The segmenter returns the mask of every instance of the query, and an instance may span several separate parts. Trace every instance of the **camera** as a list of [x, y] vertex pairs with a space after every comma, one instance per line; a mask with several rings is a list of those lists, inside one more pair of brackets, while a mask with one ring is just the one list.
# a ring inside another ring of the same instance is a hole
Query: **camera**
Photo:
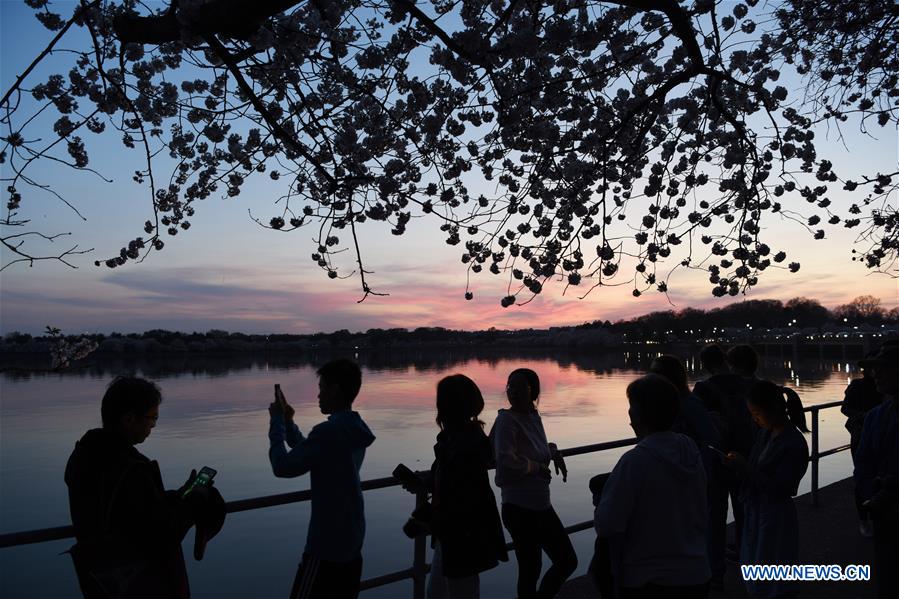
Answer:
[[431, 522], [433, 515], [432, 509], [430, 503], [424, 503], [415, 509], [408, 520], [402, 527], [403, 532], [408, 538], [413, 539], [417, 537], [431, 533]]
[[403, 533], [410, 539], [429, 534], [431, 528], [426, 524], [413, 518], [409, 518], [402, 528]]
[[413, 494], [417, 494], [425, 491], [426, 487], [425, 483], [420, 476], [401, 463], [397, 465], [392, 474], [402, 484], [403, 488]]

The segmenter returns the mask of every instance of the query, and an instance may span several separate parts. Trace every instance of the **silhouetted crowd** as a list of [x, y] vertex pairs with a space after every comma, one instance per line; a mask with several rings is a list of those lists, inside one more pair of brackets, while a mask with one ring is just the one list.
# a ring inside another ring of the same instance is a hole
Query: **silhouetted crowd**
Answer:
[[[596, 544], [588, 572], [602, 598], [702, 598], [723, 585], [727, 561], [743, 565], [792, 565], [799, 559], [799, 524], [793, 500], [810, 461], [804, 410], [796, 391], [756, 377], [759, 357], [750, 346], [734, 346], [727, 352], [714, 345], [704, 348], [699, 356], [708, 376], [690, 389], [684, 364], [675, 356], [661, 355], [652, 362], [649, 372], [627, 385], [628, 416], [638, 441], [610, 472], [591, 478]], [[551, 501], [550, 484], [554, 473], [566, 482], [568, 473], [562, 453], [547, 437], [539, 411], [541, 382], [535, 371], [521, 367], [509, 375], [506, 390], [508, 407], [499, 411], [489, 434], [480, 418], [485, 402], [476, 382], [461, 373], [443, 378], [436, 386], [436, 439], [432, 468], [416, 473], [400, 464], [393, 474], [418, 501], [403, 531], [410, 537], [430, 536], [434, 551], [427, 587], [428, 599], [479, 599], [479, 575], [508, 559], [503, 528], [510, 534], [518, 567], [517, 586], [507, 594], [521, 599], [554, 598], [577, 567], [578, 558]], [[225, 503], [213, 484], [214, 470], [193, 471], [181, 489], [165, 490], [157, 463], [136, 451], [155, 425], [163, 395], [152, 381], [121, 376], [110, 384], [101, 402], [102, 428], [89, 430], [75, 446], [65, 474], [77, 544], [70, 550], [85, 598], [184, 599], [190, 595], [181, 542], [191, 527], [195, 527], [194, 558], [202, 559], [207, 542], [224, 526]], [[293, 599], [353, 599], [359, 594], [366, 521], [359, 471], [374, 435], [352, 406], [363, 382], [358, 364], [341, 358], [318, 369], [318, 406], [327, 419], [303, 435], [278, 384], [269, 408], [269, 460], [275, 477], [311, 476], [311, 516], [305, 546], [289, 596]], [[874, 538], [873, 576], [880, 598], [899, 598], [899, 416], [895, 405], [899, 387], [899, 343], [889, 342], [860, 362], [864, 376], [849, 385], [843, 407], [851, 437], [861, 534]], [[746, 591], [753, 598], [784, 598], [798, 595], [801, 582], [745, 580]], [[735, 519], [735, 543], [727, 544], [726, 529], [729, 502]], [[499, 509], [488, 476], [492, 467], [500, 494]]]

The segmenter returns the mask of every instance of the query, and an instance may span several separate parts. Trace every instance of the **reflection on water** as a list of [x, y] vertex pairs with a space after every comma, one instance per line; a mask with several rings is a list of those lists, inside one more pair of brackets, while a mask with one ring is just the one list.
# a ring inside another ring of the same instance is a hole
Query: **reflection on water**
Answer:
[[[297, 421], [305, 432], [323, 418], [317, 408], [315, 367], [336, 355], [325, 353], [287, 356], [181, 355], [143, 360], [122, 357], [65, 373], [6, 372], [0, 379], [0, 528], [4, 532], [60, 525], [68, 521], [66, 492], [61, 474], [74, 443], [85, 430], [99, 425], [99, 397], [114, 374], [130, 372], [158, 380], [164, 394], [159, 425], [140, 450], [159, 461], [168, 487], [179, 486], [191, 468], [209, 465], [219, 469], [217, 484], [226, 498], [235, 499], [308, 488], [308, 479], [278, 480], [271, 475], [267, 460], [267, 408], [276, 381], [297, 409]], [[433, 406], [434, 388], [441, 376], [463, 371], [479, 384], [487, 402], [483, 418], [489, 428], [498, 409], [505, 406], [504, 391], [507, 373], [520, 366], [534, 368], [541, 376], [540, 409], [548, 436], [562, 448], [632, 436], [625, 409], [624, 386], [647, 368], [653, 354], [426, 351], [352, 355], [363, 365], [364, 386], [355, 406], [378, 436], [363, 465], [363, 479], [388, 475], [399, 461], [418, 469], [429, 468], [436, 429]], [[194, 597], [280, 597], [286, 595], [304, 540], [308, 514], [308, 503], [233, 515], [200, 564], [190, 563]], [[73, 574], [67, 556], [58, 556], [70, 541], [0, 550], [0, 595], [7, 597], [77, 597]], [[411, 497], [394, 488], [365, 494], [368, 530], [364, 553], [366, 578], [410, 566], [412, 545], [399, 530], [412, 505]], [[857, 375], [855, 365], [829, 360], [776, 359], [763, 360], [761, 375], [797, 388], [807, 405], [840, 400], [848, 380]], [[620, 450], [571, 458], [569, 483], [552, 482], [553, 502], [566, 524], [586, 520], [593, 514], [587, 482], [592, 475], [609, 470], [620, 454]], [[838, 410], [826, 410], [821, 415], [822, 450], [848, 441]], [[515, 564], [498, 568], [483, 579], [483, 597], [508, 597]], [[849, 457], [845, 452], [822, 461], [822, 484], [843, 478], [850, 472]], [[365, 598], [410, 596], [410, 586], [401, 584], [364, 593]], [[573, 538], [583, 569], [589, 561], [591, 533], [580, 533]], [[687, 361], [691, 379], [701, 378], [695, 358]]]

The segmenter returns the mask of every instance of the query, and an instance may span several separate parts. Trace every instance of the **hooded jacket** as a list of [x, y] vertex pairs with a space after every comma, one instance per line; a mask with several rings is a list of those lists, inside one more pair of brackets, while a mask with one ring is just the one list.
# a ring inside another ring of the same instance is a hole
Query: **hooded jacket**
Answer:
[[703, 584], [711, 577], [707, 555], [707, 499], [706, 474], [696, 444], [687, 436], [669, 431], [647, 435], [634, 448], [623, 455], [609, 477], [595, 512], [595, 525], [599, 536], [609, 540], [613, 571], [620, 587], [639, 588], [647, 584], [674, 586]]
[[179, 497], [177, 492], [164, 489], [158, 464], [144, 456], [123, 438], [106, 429], [94, 429], [87, 432], [77, 444], [67, 463], [65, 479], [69, 492], [70, 511], [77, 543], [71, 550], [82, 591], [86, 598], [118, 596], [136, 599], [185, 599], [190, 596], [181, 542], [193, 521], [190, 504]]
[[[366, 449], [376, 438], [358, 414], [353, 411], [341, 411], [330, 415], [326, 421], [315, 426], [305, 438], [295, 423], [287, 428], [282, 414], [272, 415], [269, 434], [270, 444], [269, 456], [273, 472], [277, 477], [290, 478], [310, 473], [311, 499], [311, 516], [304, 552], [325, 561], [345, 563], [360, 557], [365, 533], [364, 505], [359, 474]], [[285, 449], [285, 441], [291, 450]]]

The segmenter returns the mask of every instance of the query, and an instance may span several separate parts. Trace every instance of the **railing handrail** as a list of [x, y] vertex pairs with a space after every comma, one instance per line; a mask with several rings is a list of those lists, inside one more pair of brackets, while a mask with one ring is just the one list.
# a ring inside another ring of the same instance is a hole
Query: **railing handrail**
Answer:
[[[361, 589], [364, 590], [412, 578], [415, 583], [416, 595], [419, 588], [423, 589], [423, 578], [431, 568], [425, 561], [424, 536], [415, 539], [415, 559], [411, 568], [385, 574], [361, 581]], [[818, 463], [821, 458], [849, 449], [849, 445], [843, 445], [820, 452], [818, 446], [819, 435], [818, 414], [821, 410], [842, 406], [842, 400], [804, 407], [803, 411], [812, 413], [812, 447], [809, 458], [812, 465], [812, 487], [811, 492], [813, 504], [817, 506], [818, 478]], [[74, 527], [70, 525], [34, 530], [0, 534], [0, 548], [60, 540], [74, 537]], [[226, 513], [235, 513], [311, 500], [311, 489], [232, 501], [226, 503]], [[566, 457], [574, 456], [631, 446], [639, 442], [635, 437], [563, 449], [559, 452]], [[361, 481], [361, 489], [365, 491], [401, 486], [401, 482], [392, 476]], [[566, 534], [571, 534], [591, 528], [594, 521], [590, 520], [565, 527]], [[507, 549], [513, 549], [513, 544], [508, 542]]]
[[[234, 513], [307, 501], [312, 497], [311, 489], [270, 495], [226, 502], [226, 513]], [[74, 537], [73, 525], [63, 526], [10, 533], [0, 534], [0, 548], [58, 540]], [[559, 450], [566, 457], [618, 448], [636, 444], [636, 438], [629, 438]], [[392, 476], [361, 481], [361, 490], [367, 491], [400, 486], [401, 482]]]

